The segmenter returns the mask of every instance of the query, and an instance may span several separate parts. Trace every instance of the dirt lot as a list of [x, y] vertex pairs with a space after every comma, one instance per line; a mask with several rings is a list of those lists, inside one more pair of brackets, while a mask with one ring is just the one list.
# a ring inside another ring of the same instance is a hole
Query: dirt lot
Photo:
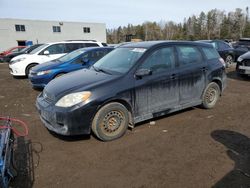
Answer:
[[133, 131], [128, 131], [124, 137], [116, 141], [104, 143], [93, 137], [86, 136], [69, 138], [59, 137], [48, 132], [40, 120], [34, 104], [39, 91], [33, 90], [27, 79], [14, 79], [9, 73], [7, 64], [0, 64], [0, 115], [15, 117], [23, 120], [29, 125], [29, 135], [25, 140], [19, 139], [16, 153], [19, 160], [18, 165], [19, 174], [11, 187], [37, 188], [52, 187], [149, 187], [223, 187], [250, 187], [250, 80], [238, 79], [232, 67], [228, 72], [228, 86], [216, 107], [210, 111], [198, 108], [193, 108], [155, 120], [155, 125], [146, 122], [137, 126]]

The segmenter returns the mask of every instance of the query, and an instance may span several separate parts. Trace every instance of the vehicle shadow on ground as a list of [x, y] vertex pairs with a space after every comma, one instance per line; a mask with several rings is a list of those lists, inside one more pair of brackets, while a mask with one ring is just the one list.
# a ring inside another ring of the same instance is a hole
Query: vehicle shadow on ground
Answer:
[[246, 81], [250, 81], [250, 76], [246, 76], [242, 75], [244, 76], [237, 75], [236, 71], [231, 71], [227, 73], [227, 77], [231, 79], [239, 80]]
[[51, 133], [50, 134], [59, 139], [65, 141], [72, 142], [76, 141], [89, 140], [91, 138], [91, 134], [87, 135], [83, 135], [69, 136], [60, 135], [49, 130], [47, 130]]
[[237, 188], [242, 187], [240, 188], [250, 187], [250, 138], [244, 135], [237, 132], [225, 130], [216, 130], [211, 133], [211, 137], [218, 142], [222, 143], [228, 150], [227, 149], [227, 154], [235, 163], [234, 169], [233, 169], [214, 185], [213, 188], [226, 188], [228, 187], [233, 188]]
[[27, 140], [23, 137], [18, 137], [16, 140], [14, 151], [14, 158], [13, 165], [17, 172], [17, 175], [11, 183], [11, 187], [28, 188], [32, 188], [35, 180], [35, 176], [34, 169], [38, 167], [39, 166], [40, 156], [41, 151], [42, 152], [43, 148], [41, 143], [35, 142], [31, 142], [31, 140]]

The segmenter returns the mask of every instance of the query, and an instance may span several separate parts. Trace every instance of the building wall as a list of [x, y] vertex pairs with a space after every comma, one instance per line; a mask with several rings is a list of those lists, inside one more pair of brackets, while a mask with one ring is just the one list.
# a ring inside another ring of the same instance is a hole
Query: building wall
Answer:
[[[31, 20], [11, 19], [0, 19], [0, 51], [6, 50], [8, 48], [13, 47], [18, 45], [17, 41], [33, 41], [33, 44], [40, 43], [55, 42], [65, 40], [96, 40], [102, 42], [106, 42], [106, 25], [103, 23], [92, 23], [74, 22], [52, 21]], [[25, 25], [25, 32], [19, 32], [15, 30], [15, 25]], [[60, 26], [62, 32], [53, 32], [53, 26]], [[83, 33], [83, 27], [90, 27], [90, 33]]]

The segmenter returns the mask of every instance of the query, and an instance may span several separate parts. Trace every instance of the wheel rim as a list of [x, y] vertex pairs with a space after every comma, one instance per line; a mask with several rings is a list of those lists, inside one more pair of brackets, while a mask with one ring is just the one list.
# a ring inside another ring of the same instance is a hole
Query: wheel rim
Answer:
[[206, 102], [209, 104], [214, 104], [212, 103], [216, 102], [217, 98], [217, 93], [218, 93], [216, 89], [214, 88], [209, 88], [206, 93], [206, 97], [205, 95], [206, 99]]
[[115, 110], [108, 112], [103, 119], [102, 124], [102, 129], [105, 134], [111, 136], [117, 134], [121, 128], [124, 123], [124, 120], [125, 118], [123, 113], [119, 111]]
[[226, 59], [226, 63], [228, 64], [232, 64], [233, 60], [232, 56], [230, 55], [228, 55]]

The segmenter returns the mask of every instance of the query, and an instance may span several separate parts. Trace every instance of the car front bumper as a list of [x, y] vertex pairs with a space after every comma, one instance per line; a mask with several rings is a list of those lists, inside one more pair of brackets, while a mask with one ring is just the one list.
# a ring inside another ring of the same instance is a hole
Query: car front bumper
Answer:
[[37, 99], [36, 106], [38, 110], [40, 117], [41, 120], [45, 126], [47, 128], [51, 131], [61, 135], [75, 135], [90, 134], [91, 130], [91, 127], [92, 119], [94, 116], [97, 109], [97, 106], [89, 104], [84, 105], [80, 106], [76, 105], [72, 107], [68, 108], [64, 108], [55, 106], [55, 102], [50, 102], [43, 98], [42, 94], [40, 94]]
[[239, 65], [236, 70], [237, 72], [237, 73], [241, 74], [250, 75], [250, 66], [245, 66]]

